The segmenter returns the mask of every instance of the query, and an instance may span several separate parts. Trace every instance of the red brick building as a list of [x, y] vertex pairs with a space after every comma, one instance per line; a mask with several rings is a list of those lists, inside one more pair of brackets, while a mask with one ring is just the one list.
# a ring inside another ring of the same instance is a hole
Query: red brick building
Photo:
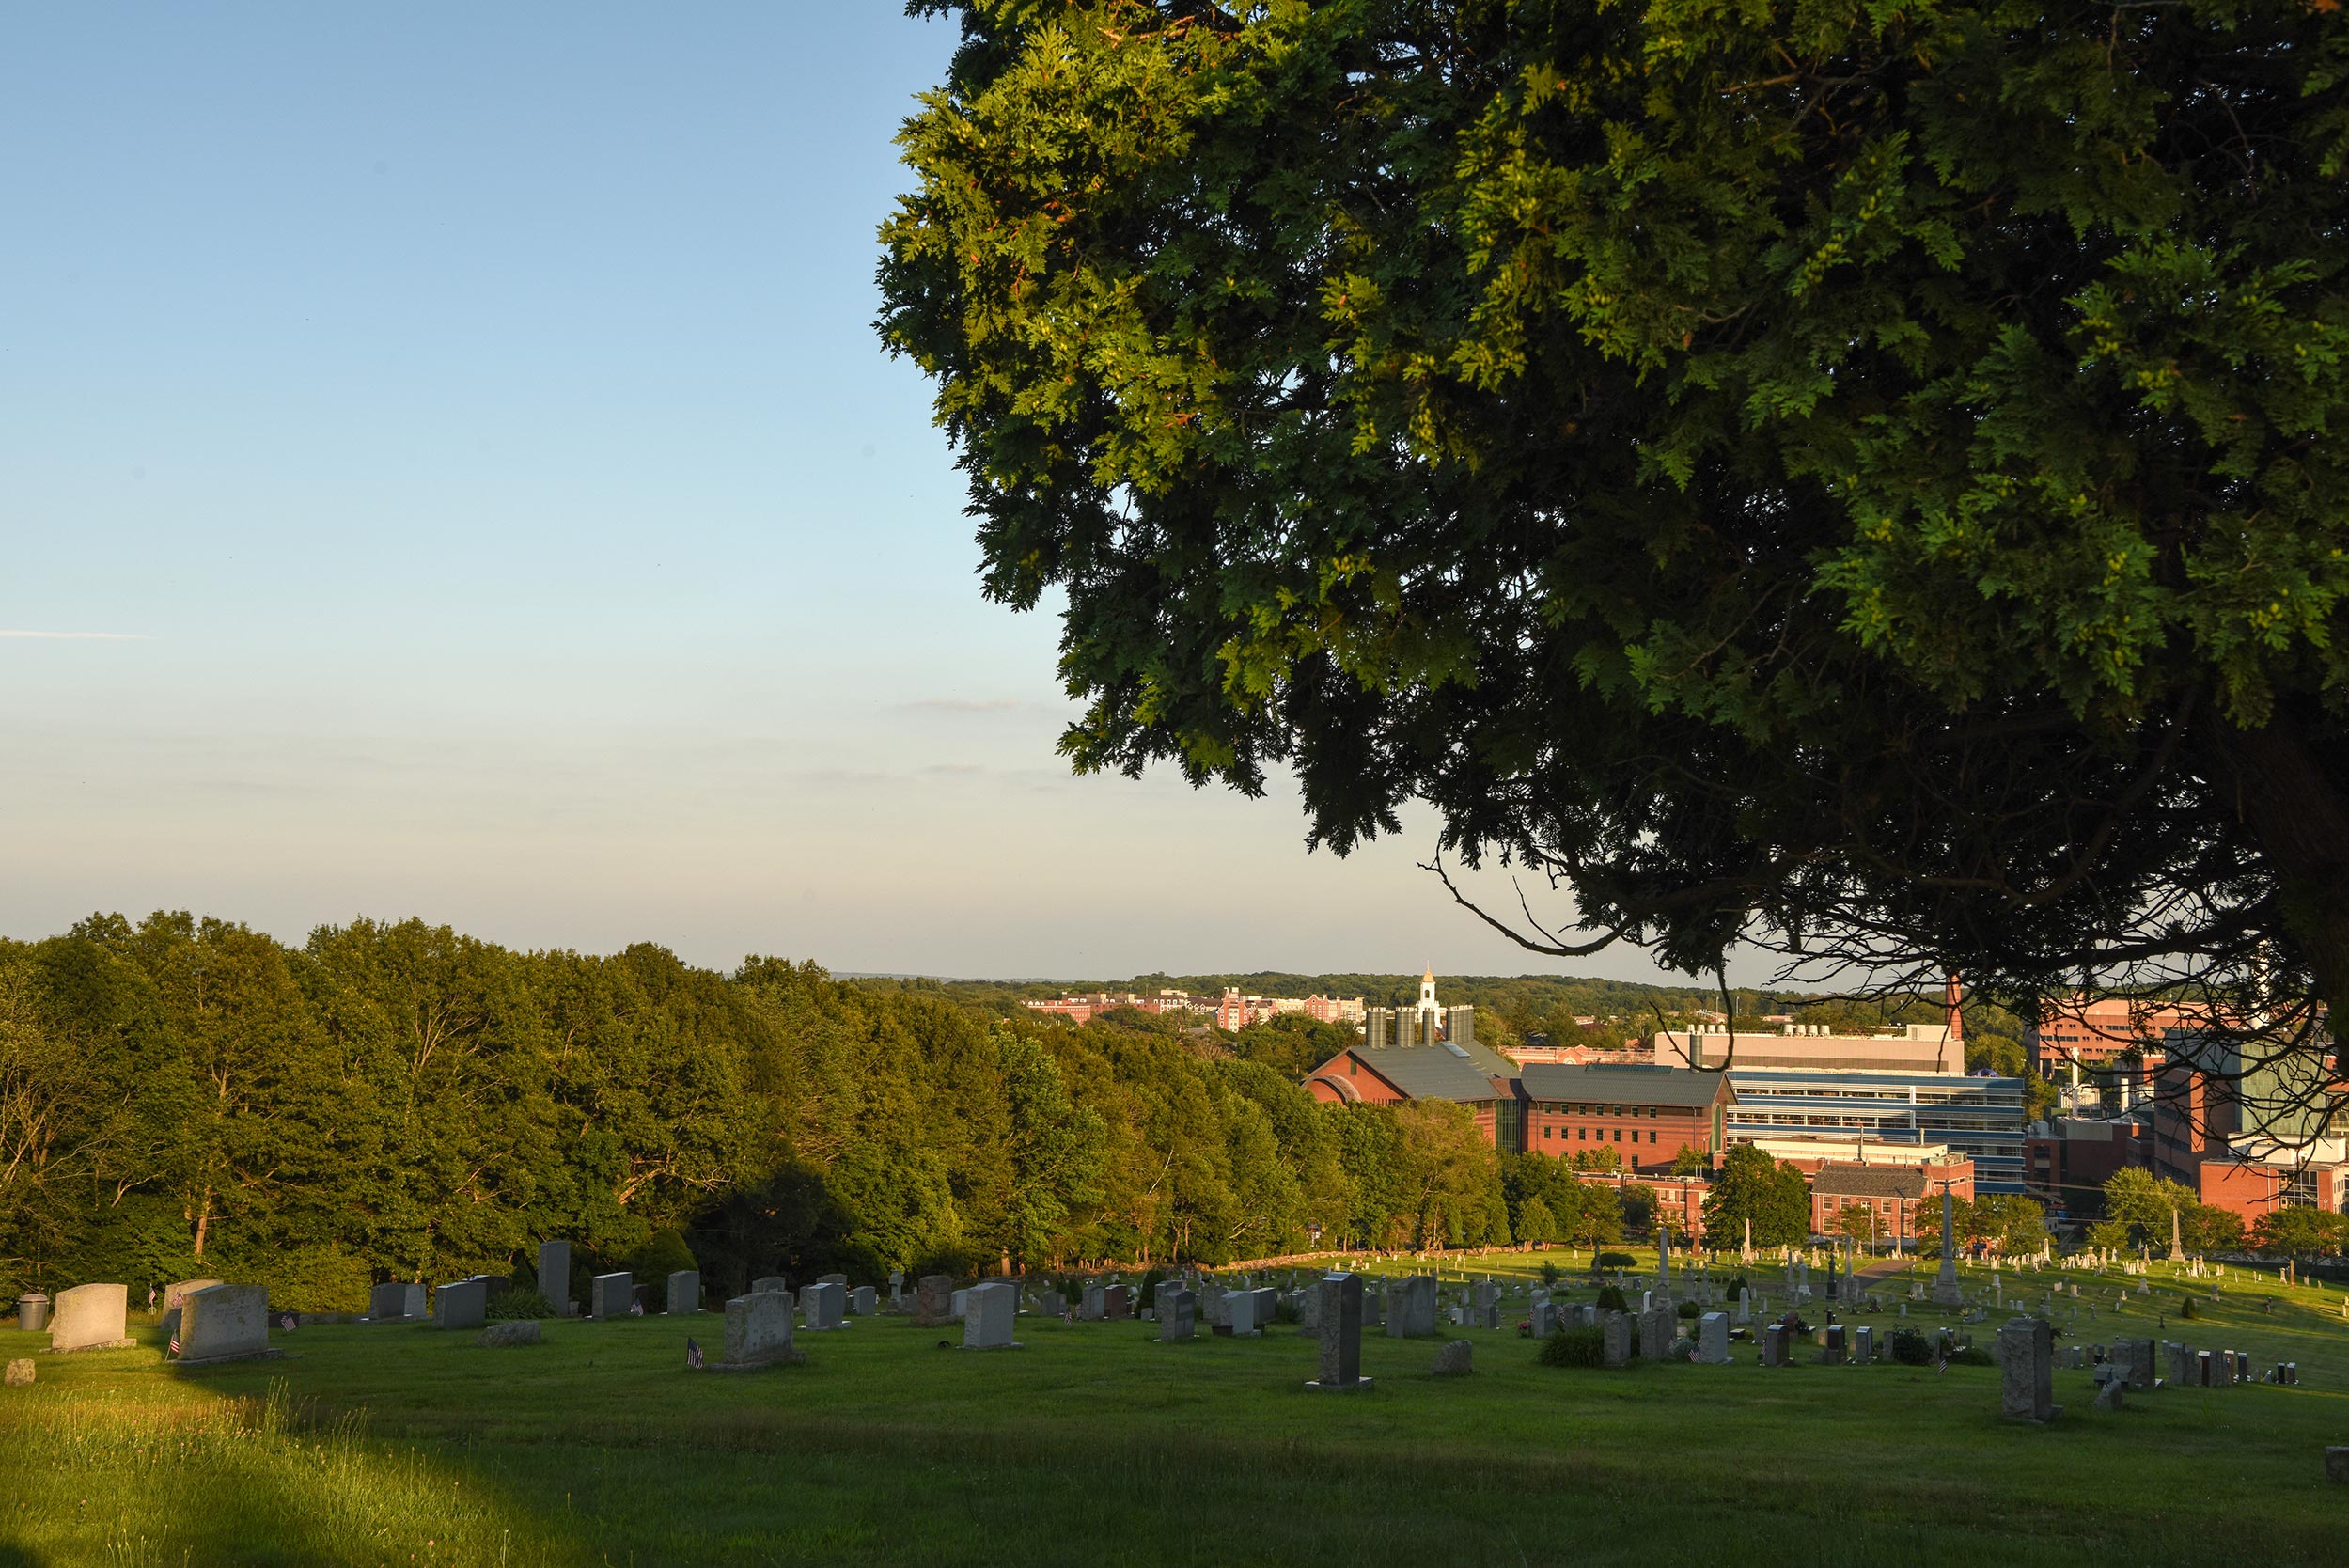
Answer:
[[1879, 1241], [1914, 1237], [1938, 1229], [1943, 1183], [1957, 1199], [1968, 1200], [1974, 1196], [1973, 1161], [1962, 1156], [1943, 1163], [1896, 1166], [1824, 1162], [1811, 1178], [1812, 1232], [1823, 1236], [1841, 1233], [1840, 1220], [1847, 1212], [1863, 1215], [1872, 1229], [1862, 1233]]
[[1441, 1099], [1469, 1105], [1488, 1144], [1506, 1150], [1514, 1150], [1515, 1105], [1507, 1078], [1511, 1069], [1505, 1059], [1481, 1047], [1438, 1044], [1430, 1046], [1350, 1047], [1323, 1062], [1308, 1077], [1305, 1088], [1317, 1099], [1333, 1104], [1391, 1104], [1413, 1099]]
[[2125, 1051], [2141, 1050], [2151, 1058], [2159, 1058], [2166, 1030], [2197, 1028], [2197, 1020], [2179, 1008], [2117, 996], [2089, 1000], [2074, 998], [2050, 1002], [2035, 1025], [2027, 1029], [2026, 1048], [2032, 1068], [2049, 1079], [2075, 1061], [2084, 1068], [2102, 1067]]
[[[1701, 1244], [1705, 1234], [1701, 1206], [1710, 1189], [1710, 1180], [1703, 1176], [1680, 1177], [1627, 1174], [1621, 1172], [1591, 1171], [1579, 1173], [1578, 1179], [1621, 1191], [1630, 1186], [1646, 1187], [1653, 1197], [1658, 1219], [1668, 1221], [1678, 1231]], [[1724, 1242], [1734, 1246], [1734, 1237]]]
[[2037, 1124], [2026, 1140], [2026, 1187], [2029, 1194], [2069, 1215], [2094, 1213], [2101, 1203], [2101, 1185], [2117, 1171], [2127, 1167], [2151, 1168], [2153, 1140], [2150, 1126], [2143, 1119], [2059, 1118]]
[[2283, 1206], [2309, 1206], [2337, 1213], [2349, 1212], [2349, 1163], [2283, 1161], [2256, 1163], [2232, 1158], [2213, 1158], [2200, 1162], [2196, 1183], [2200, 1202], [2235, 1212], [2248, 1227], [2264, 1214]]
[[1725, 1073], [1634, 1064], [1530, 1064], [1520, 1069], [1513, 1084], [1520, 1109], [1523, 1151], [1565, 1158], [1601, 1148], [1613, 1149], [1626, 1169], [1668, 1165], [1683, 1146], [1693, 1148], [1715, 1165], [1724, 1148], [1725, 1110], [1737, 1098]]

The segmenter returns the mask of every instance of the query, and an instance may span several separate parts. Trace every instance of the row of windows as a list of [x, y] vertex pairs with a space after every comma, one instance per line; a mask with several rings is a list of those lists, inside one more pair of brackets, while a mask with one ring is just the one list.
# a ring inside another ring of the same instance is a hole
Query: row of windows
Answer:
[[1529, 1107], [1539, 1113], [1553, 1115], [1586, 1115], [1614, 1118], [1658, 1118], [1664, 1114], [1659, 1107], [1632, 1105], [1608, 1105], [1558, 1103], [1538, 1103]]
[[[1601, 1130], [1598, 1141], [1637, 1143], [1639, 1139], [1639, 1129]], [[1585, 1127], [1573, 1129], [1575, 1135], [1572, 1141], [1584, 1142], [1590, 1141], [1591, 1129]], [[1562, 1134], [1563, 1130], [1544, 1125], [1543, 1132], [1544, 1141], [1551, 1141], [1555, 1135]], [[1646, 1134], [1646, 1142], [1652, 1146], [1658, 1142], [1658, 1132], [1651, 1128]], [[1555, 1140], [1567, 1141], [1561, 1136]]]

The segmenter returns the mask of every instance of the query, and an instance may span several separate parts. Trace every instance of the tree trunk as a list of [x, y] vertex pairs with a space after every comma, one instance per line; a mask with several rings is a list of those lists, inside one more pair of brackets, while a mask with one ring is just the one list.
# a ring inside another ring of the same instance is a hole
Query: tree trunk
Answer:
[[2221, 779], [2231, 787], [2232, 809], [2260, 843], [2263, 860], [2279, 880], [2283, 931], [2309, 964], [2317, 991], [2334, 1026], [2337, 1067], [2349, 1074], [2349, 783], [2334, 758], [2322, 754], [2300, 727], [2281, 713], [2259, 729], [2221, 729], [2216, 739]]

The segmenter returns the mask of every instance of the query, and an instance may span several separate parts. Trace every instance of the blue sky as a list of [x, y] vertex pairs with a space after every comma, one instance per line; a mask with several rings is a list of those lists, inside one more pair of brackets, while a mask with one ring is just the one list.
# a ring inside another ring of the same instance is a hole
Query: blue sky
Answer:
[[[0, 635], [0, 934], [40, 936], [94, 909], [196, 908], [297, 938], [319, 922], [416, 914], [518, 946], [604, 949], [649, 938], [712, 964], [771, 951], [850, 969], [1067, 976], [1262, 967], [1515, 972], [1543, 966], [1480, 930], [1412, 865], [1433, 842], [1428, 821], [1346, 861], [1307, 853], [1295, 799], [1068, 775], [1051, 747], [1069, 708], [1053, 676], [1057, 622], [984, 603], [960, 488], [917, 372], [883, 355], [872, 334], [874, 232], [903, 180], [890, 138], [916, 93], [941, 77], [954, 34], [883, 3], [851, 6], [19, 8], [0, 29], [0, 631], [107, 636]], [[1639, 955], [1565, 968], [1654, 978]]]

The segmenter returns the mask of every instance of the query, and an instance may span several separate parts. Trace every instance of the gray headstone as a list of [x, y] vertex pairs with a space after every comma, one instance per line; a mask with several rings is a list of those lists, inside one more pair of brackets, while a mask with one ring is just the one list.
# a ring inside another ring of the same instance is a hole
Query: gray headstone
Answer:
[[371, 1321], [384, 1322], [421, 1319], [427, 1315], [427, 1288], [420, 1282], [394, 1282], [374, 1285], [370, 1290], [369, 1317]]
[[1668, 1358], [1672, 1341], [1676, 1336], [1677, 1319], [1671, 1307], [1660, 1301], [1638, 1316], [1639, 1356], [1644, 1360], [1663, 1360]]
[[223, 1281], [208, 1278], [200, 1278], [176, 1282], [166, 1286], [162, 1295], [161, 1309], [167, 1314], [180, 1309], [186, 1296], [197, 1291], [219, 1285]]
[[269, 1356], [266, 1287], [221, 1284], [190, 1294], [180, 1302], [180, 1363], [187, 1364]]
[[1766, 1367], [1782, 1367], [1791, 1364], [1791, 1349], [1792, 1330], [1783, 1325], [1772, 1324], [1764, 1326], [1762, 1330], [1762, 1364]]
[[838, 1284], [846, 1292], [849, 1283], [847, 1275], [841, 1273], [831, 1273], [819, 1276], [816, 1282], [820, 1284]]
[[1628, 1314], [1609, 1309], [1597, 1314], [1602, 1337], [1602, 1356], [1605, 1367], [1618, 1368], [1629, 1365], [1634, 1356], [1634, 1341], [1632, 1320]]
[[1413, 1275], [1395, 1281], [1387, 1293], [1386, 1314], [1386, 1331], [1389, 1337], [1407, 1338], [1429, 1336], [1436, 1333], [1437, 1282], [1432, 1275]]
[[668, 1315], [698, 1314], [702, 1309], [700, 1277], [697, 1270], [682, 1270], [669, 1274], [666, 1280], [666, 1310]]
[[966, 1294], [963, 1315], [964, 1336], [963, 1348], [976, 1350], [1017, 1348], [1013, 1337], [1018, 1294], [1017, 1287], [1009, 1281], [997, 1280], [976, 1284]]
[[1439, 1349], [1432, 1368], [1433, 1374], [1438, 1376], [1451, 1376], [1465, 1375], [1472, 1372], [1473, 1344], [1465, 1339], [1450, 1341]]
[[486, 1307], [490, 1282], [488, 1277], [477, 1276], [441, 1285], [436, 1294], [432, 1319], [436, 1327], [444, 1329], [478, 1329], [486, 1323]]
[[1860, 1325], [1854, 1330], [1855, 1345], [1853, 1358], [1855, 1364], [1863, 1366], [1872, 1364], [1876, 1357], [1876, 1348], [1873, 1328], [1868, 1325]]
[[2123, 1407], [2123, 1391], [2127, 1385], [2125, 1378], [2116, 1377], [2106, 1381], [2100, 1385], [2093, 1400], [2093, 1407], [2102, 1410], [2118, 1410]]
[[1822, 1358], [1823, 1364], [1834, 1366], [1844, 1364], [1847, 1358], [1847, 1337], [1844, 1325], [1835, 1324], [1824, 1330]]
[[836, 1281], [821, 1280], [799, 1293], [799, 1305], [806, 1319], [806, 1328], [810, 1332], [824, 1332], [842, 1328], [845, 1322], [845, 1289]]
[[1198, 1298], [1196, 1293], [1179, 1286], [1174, 1291], [1161, 1293], [1158, 1297], [1158, 1309], [1162, 1341], [1173, 1341], [1192, 1339], [1196, 1332]]
[[956, 1289], [949, 1297], [949, 1309], [952, 1320], [960, 1322], [964, 1318], [966, 1308], [967, 1289]]
[[793, 1311], [789, 1294], [777, 1291], [754, 1293], [728, 1300], [725, 1307], [725, 1346], [723, 1367], [729, 1370], [765, 1366], [790, 1359], [793, 1355]]
[[89, 1283], [62, 1290], [55, 1296], [49, 1326], [51, 1352], [55, 1353], [130, 1347], [136, 1342], [129, 1337], [127, 1326], [127, 1286], [117, 1283]]
[[552, 1305], [558, 1315], [570, 1315], [571, 1243], [561, 1240], [541, 1242], [538, 1256], [538, 1282], [540, 1293]]
[[1369, 1382], [1360, 1376], [1362, 1284], [1359, 1276], [1347, 1272], [1326, 1275], [1309, 1293], [1318, 1302], [1316, 1316], [1320, 1328], [1320, 1376], [1308, 1387], [1325, 1391], [1353, 1391]]
[[952, 1297], [954, 1289], [951, 1277], [940, 1275], [920, 1277], [916, 1284], [916, 1324], [921, 1326], [936, 1326], [953, 1320]]
[[1531, 1332], [1535, 1339], [1544, 1339], [1556, 1331], [1558, 1326], [1557, 1308], [1545, 1298], [1532, 1304], [1530, 1314]]
[[541, 1327], [536, 1320], [525, 1319], [502, 1322], [487, 1326], [479, 1336], [478, 1342], [482, 1348], [509, 1348], [541, 1343]]
[[615, 1272], [592, 1277], [589, 1283], [589, 1316], [598, 1320], [608, 1320], [629, 1316], [634, 1298], [633, 1276], [626, 1272]]
[[2123, 1369], [2130, 1388], [2142, 1390], [2152, 1388], [2157, 1376], [2154, 1341], [2149, 1338], [2138, 1339], [2133, 1338], [2118, 1341], [2114, 1348], [2115, 1357]]
[[1067, 1313], [1067, 1301], [1065, 1295], [1057, 1291], [1045, 1291], [1039, 1295], [1036, 1310], [1040, 1315], [1056, 1318], [1065, 1317]]
[[1698, 1344], [1698, 1358], [1702, 1365], [1725, 1365], [1730, 1363], [1728, 1314], [1716, 1311], [1703, 1314], [1699, 1321]]
[[2000, 1329], [1997, 1336], [2001, 1384], [2001, 1410], [2006, 1419], [2044, 1422], [2053, 1419], [2060, 1410], [2052, 1403], [2053, 1342], [2052, 1327], [2042, 1319], [2017, 1316]]
[[1228, 1324], [1233, 1335], [1245, 1336], [1260, 1332], [1261, 1326], [1257, 1318], [1258, 1295], [1253, 1290], [1241, 1289], [1228, 1292], [1224, 1303]]
[[849, 1312], [855, 1316], [872, 1316], [878, 1312], [878, 1290], [871, 1286], [859, 1286], [849, 1291], [847, 1304]]
[[1105, 1285], [1089, 1284], [1084, 1287], [1078, 1315], [1081, 1322], [1104, 1322], [1107, 1315], [1107, 1294]]
[[752, 1280], [749, 1294], [790, 1293], [790, 1288], [787, 1276], [768, 1276]]
[[2336, 1484], [2349, 1484], [2349, 1446], [2328, 1446], [2325, 1451], [2326, 1479], [2328, 1482]]

